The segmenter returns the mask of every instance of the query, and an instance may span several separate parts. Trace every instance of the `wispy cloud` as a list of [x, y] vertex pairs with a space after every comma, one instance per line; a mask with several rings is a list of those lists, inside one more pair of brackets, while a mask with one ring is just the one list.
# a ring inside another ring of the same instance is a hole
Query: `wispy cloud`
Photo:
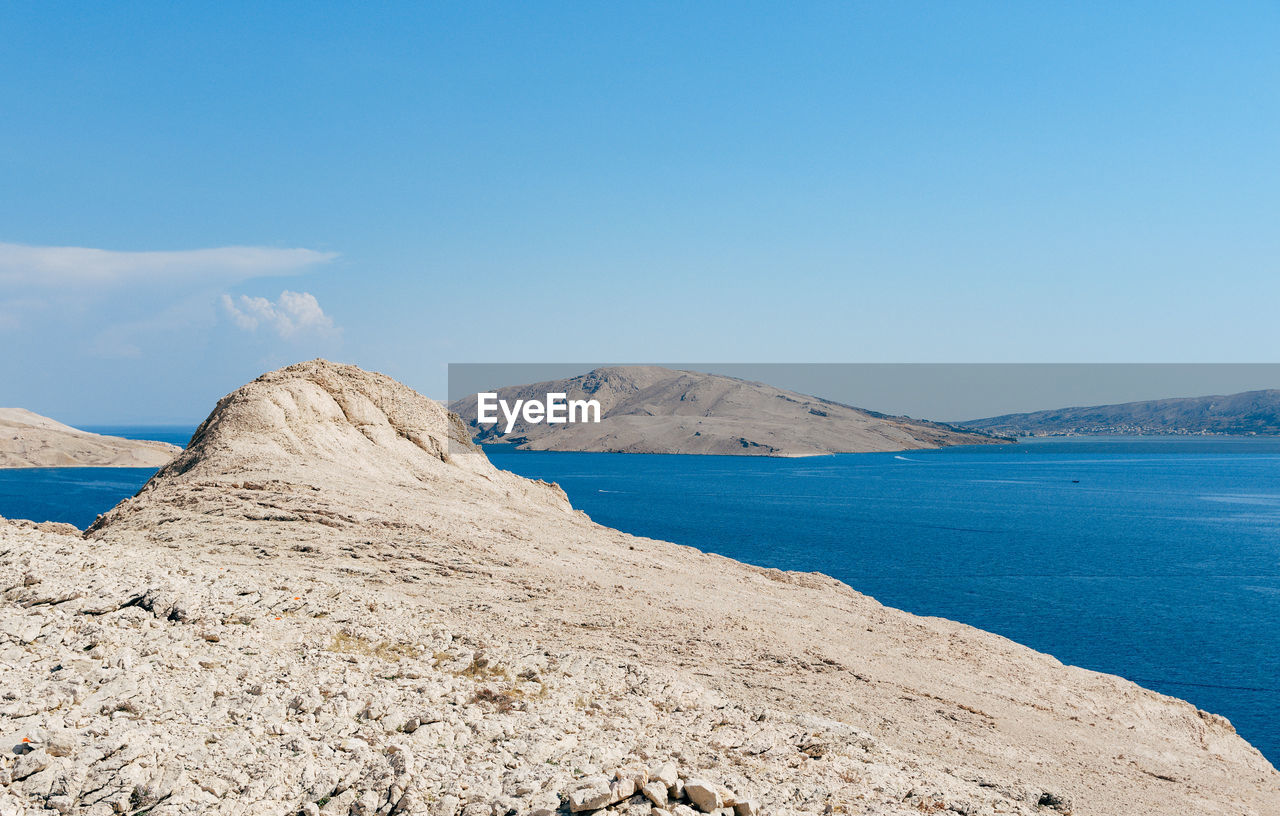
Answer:
[[154, 302], [145, 310], [131, 312], [128, 317], [118, 317], [100, 324], [84, 342], [84, 352], [94, 357], [109, 358], [142, 357], [148, 348], [173, 348], [194, 335], [203, 335], [218, 323], [218, 315], [215, 302], [204, 292], [195, 292], [173, 301]]
[[283, 338], [290, 338], [303, 333], [330, 334], [336, 331], [333, 321], [323, 310], [315, 297], [311, 293], [285, 290], [275, 302], [266, 298], [241, 295], [234, 299], [229, 295], [222, 294], [223, 306], [237, 326], [247, 331], [255, 331], [261, 326], [270, 329]]
[[342, 331], [309, 292], [285, 291], [276, 299], [238, 295], [235, 290], [249, 280], [307, 274], [339, 256], [310, 249], [236, 246], [176, 251], [119, 251], [79, 247], [35, 246], [0, 242], [0, 347], [19, 333], [34, 341], [100, 358], [138, 358], [172, 353], [175, 348], [203, 349], [210, 340], [217, 342], [219, 322], [228, 333], [223, 309], [237, 327], [259, 334], [255, 346], [285, 342], [290, 346], [327, 346], [342, 342]]
[[46, 308], [48, 304], [43, 299], [27, 297], [0, 300], [0, 330], [21, 329], [27, 321], [30, 315], [38, 313]]
[[300, 273], [313, 266], [333, 260], [338, 254], [300, 248], [286, 249], [266, 247], [237, 246], [175, 251], [119, 251], [80, 247], [33, 246], [0, 242], [0, 284], [42, 288], [72, 285], [109, 287], [138, 283], [178, 283], [227, 284], [259, 277]]

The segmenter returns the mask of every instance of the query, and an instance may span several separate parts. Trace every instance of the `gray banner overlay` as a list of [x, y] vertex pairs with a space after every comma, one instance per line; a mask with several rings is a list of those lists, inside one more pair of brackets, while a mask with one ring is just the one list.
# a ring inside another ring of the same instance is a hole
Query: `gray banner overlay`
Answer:
[[884, 364], [778, 363], [543, 363], [523, 364], [449, 364], [448, 401], [452, 403], [482, 391], [574, 377], [607, 366], [656, 365], [672, 369], [710, 373], [753, 381], [877, 412], [952, 423], [1007, 414], [1140, 401], [1228, 394], [1265, 389], [1280, 389], [1280, 364]]

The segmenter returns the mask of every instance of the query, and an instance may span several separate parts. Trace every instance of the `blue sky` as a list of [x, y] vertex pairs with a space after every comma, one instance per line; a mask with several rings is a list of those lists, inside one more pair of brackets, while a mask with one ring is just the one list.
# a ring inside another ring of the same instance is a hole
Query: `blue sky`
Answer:
[[1280, 343], [1280, 5], [1245, 1], [1217, 6], [1172, 3], [586, 4], [3, 4], [0, 15], [0, 400], [76, 423], [199, 420], [219, 396], [268, 368], [320, 355], [378, 369], [443, 398], [447, 363], [579, 360], [774, 362], [1274, 362]]

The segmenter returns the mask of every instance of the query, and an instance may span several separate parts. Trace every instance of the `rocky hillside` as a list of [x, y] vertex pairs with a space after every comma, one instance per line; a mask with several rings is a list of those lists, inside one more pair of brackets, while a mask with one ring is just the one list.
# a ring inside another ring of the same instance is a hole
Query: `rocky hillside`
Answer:
[[1280, 435], [1280, 390], [1261, 390], [1235, 394], [1158, 400], [1086, 407], [1075, 407], [993, 417], [965, 422], [963, 426], [993, 433], [1020, 435], [1106, 434], [1244, 434]]
[[68, 467], [83, 466], [106, 467], [158, 467], [170, 461], [181, 449], [171, 444], [156, 441], [132, 440], [86, 432], [20, 408], [0, 408], [0, 467]]
[[890, 609], [825, 576], [764, 569], [598, 526], [571, 508], [559, 488], [496, 470], [467, 442], [464, 426], [433, 402], [380, 375], [315, 360], [266, 375], [222, 400], [184, 453], [82, 537], [64, 525], [0, 523], [0, 741], [0, 814], [435, 814], [459, 816], [609, 812], [663, 816], [823, 813], [868, 814], [1275, 814], [1280, 775], [1221, 718], [1115, 677], [1084, 671], [971, 627]]
[[484, 443], [509, 443], [528, 450], [787, 456], [820, 455], [834, 453], [888, 451], [1006, 442], [983, 432], [961, 431], [948, 425], [880, 414], [754, 382], [716, 375], [650, 366], [602, 367], [575, 378], [498, 389], [498, 396], [513, 405], [515, 399], [545, 399], [548, 392], [565, 393], [568, 399], [593, 399], [601, 403], [601, 423], [556, 424], [517, 422], [509, 434], [501, 425], [479, 425], [474, 395], [456, 401], [449, 406], [463, 418], [475, 440]]

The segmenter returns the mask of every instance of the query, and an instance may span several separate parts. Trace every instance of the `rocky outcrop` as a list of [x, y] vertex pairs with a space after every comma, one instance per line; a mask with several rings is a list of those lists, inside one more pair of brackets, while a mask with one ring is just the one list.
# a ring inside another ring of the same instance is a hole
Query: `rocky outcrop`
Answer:
[[174, 445], [157, 441], [125, 439], [86, 432], [20, 408], [0, 408], [0, 467], [128, 467], [151, 468], [158, 467], [170, 461], [181, 449]]
[[508, 433], [503, 423], [479, 425], [475, 395], [450, 403], [478, 442], [507, 443], [526, 450], [785, 456], [809, 456], [835, 453], [893, 451], [979, 444], [996, 444], [1012, 441], [979, 431], [964, 431], [944, 424], [885, 415], [759, 383], [717, 375], [651, 366], [604, 367], [574, 378], [498, 389], [497, 396], [513, 406], [518, 398], [545, 400], [548, 393], [565, 393], [568, 400], [595, 400], [600, 403], [601, 421], [558, 424], [532, 423], [519, 418]]
[[311, 361], [268, 373], [223, 398], [195, 434], [184, 452], [155, 474], [137, 496], [120, 504], [90, 527], [90, 535], [114, 538], [126, 532], [167, 541], [177, 529], [194, 530], [228, 544], [275, 547], [282, 535], [296, 548], [303, 539], [326, 551], [331, 531], [398, 530], [418, 537], [442, 524], [464, 522], [470, 505], [478, 525], [521, 508], [564, 515], [572, 511], [560, 488], [497, 470], [468, 438], [461, 422], [441, 405], [382, 375], [323, 361]]
[[610, 812], [664, 816], [818, 813], [1111, 814], [1269, 814], [1280, 790], [1280, 775], [1222, 719], [1115, 677], [1085, 671], [967, 626], [893, 611], [825, 576], [760, 569], [688, 548], [609, 531], [570, 509], [559, 489], [496, 470], [466, 443], [460, 424], [433, 403], [384, 377], [316, 360], [267, 375], [224, 398], [184, 454], [81, 538], [60, 527], [0, 524], [0, 813], [438, 814], [456, 816]]

